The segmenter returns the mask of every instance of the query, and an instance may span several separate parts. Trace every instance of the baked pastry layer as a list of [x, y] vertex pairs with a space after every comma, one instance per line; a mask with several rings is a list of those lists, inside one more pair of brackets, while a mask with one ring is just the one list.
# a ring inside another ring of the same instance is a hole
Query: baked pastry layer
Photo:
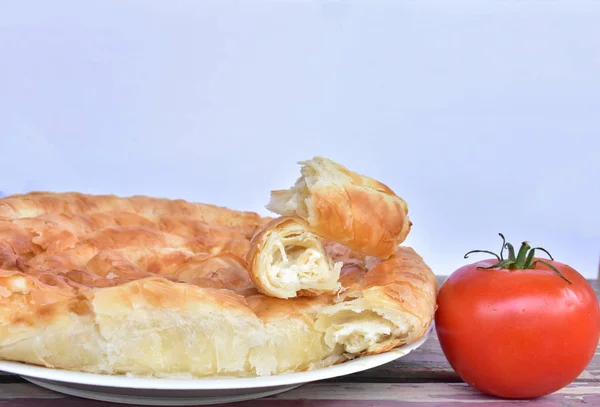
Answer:
[[[236, 377], [278, 374], [326, 366], [365, 354], [377, 353], [422, 337], [431, 323], [435, 308], [436, 278], [420, 257], [410, 248], [399, 248], [387, 260], [366, 257], [338, 243], [328, 241], [323, 247], [308, 238], [307, 246], [343, 264], [339, 279], [340, 291], [326, 289], [286, 300], [263, 294], [252, 280], [246, 258], [253, 260], [252, 245], [283, 225], [283, 238], [289, 238], [289, 225], [301, 224], [203, 204], [138, 196], [127, 198], [66, 193], [33, 193], [0, 199], [0, 358], [52, 367], [97, 373], [168, 377]], [[260, 263], [253, 270], [262, 273]]]
[[372, 178], [358, 174], [331, 160], [323, 157], [317, 157], [301, 163], [301, 174], [294, 186], [287, 190], [276, 190], [271, 192], [271, 199], [266, 208], [279, 215], [296, 215], [307, 221], [311, 231], [329, 240], [343, 244], [356, 251], [372, 256], [387, 258], [395, 253], [397, 246], [405, 240], [410, 231], [412, 224], [408, 216], [408, 207], [405, 201], [394, 193], [389, 187]]

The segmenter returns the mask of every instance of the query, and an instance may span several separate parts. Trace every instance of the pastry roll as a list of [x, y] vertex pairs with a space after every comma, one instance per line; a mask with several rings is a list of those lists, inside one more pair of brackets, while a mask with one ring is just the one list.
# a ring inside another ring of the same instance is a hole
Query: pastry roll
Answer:
[[408, 216], [408, 208], [406, 202], [385, 185], [371, 178], [357, 174], [326, 158], [316, 157], [311, 160], [302, 162], [301, 176], [290, 190], [276, 190], [271, 192], [271, 198], [267, 209], [280, 215], [296, 215], [307, 221], [311, 231], [327, 239], [343, 244], [352, 249], [371, 256], [387, 258], [395, 252], [398, 245], [406, 239], [412, 224]]
[[339, 278], [342, 262], [333, 263], [329, 257], [321, 240], [315, 235], [308, 231], [306, 222], [297, 217], [287, 216], [272, 220], [252, 239], [247, 258], [250, 271], [250, 277], [260, 292], [273, 297], [285, 299], [299, 296], [314, 295], [324, 293], [335, 293], [340, 287]]

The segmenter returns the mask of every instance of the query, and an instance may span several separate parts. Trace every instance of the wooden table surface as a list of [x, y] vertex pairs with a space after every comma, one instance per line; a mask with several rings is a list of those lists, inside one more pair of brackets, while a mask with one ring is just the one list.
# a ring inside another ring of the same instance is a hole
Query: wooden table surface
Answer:
[[[219, 405], [225, 407], [291, 406], [296, 407], [357, 407], [376, 406], [389, 407], [393, 406], [432, 407], [455, 405], [496, 407], [525, 405], [536, 407], [600, 406], [600, 351], [597, 351], [591, 363], [575, 382], [555, 393], [535, 400], [523, 401], [509, 401], [486, 396], [481, 394], [464, 384], [453, 371], [445, 359], [434, 331], [424, 345], [408, 355], [378, 368], [339, 378], [305, 385], [294, 390], [271, 397], [250, 401]], [[0, 407], [38, 407], [61, 406], [103, 407], [126, 406], [119, 404], [94, 401], [67, 396], [44, 389], [28, 383], [18, 376], [3, 374], [0, 378]], [[590, 281], [598, 295], [600, 291], [600, 283], [596, 280]]]

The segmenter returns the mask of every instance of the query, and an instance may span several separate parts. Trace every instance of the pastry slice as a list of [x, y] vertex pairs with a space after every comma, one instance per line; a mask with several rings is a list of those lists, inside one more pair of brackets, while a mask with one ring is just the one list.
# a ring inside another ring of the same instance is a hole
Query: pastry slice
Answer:
[[315, 324], [315, 329], [324, 332], [324, 341], [328, 346], [350, 357], [381, 353], [401, 345], [414, 342], [423, 337], [431, 324], [436, 308], [437, 279], [431, 270], [412, 248], [400, 247], [393, 256], [386, 260], [370, 258], [364, 267], [359, 263], [349, 262], [345, 265], [341, 279], [345, 288], [343, 301], [320, 309]]
[[311, 231], [322, 237], [342, 244], [367, 255], [388, 258], [396, 251], [397, 246], [406, 239], [412, 224], [408, 216], [408, 208], [406, 202], [385, 185], [371, 178], [357, 174], [327, 158], [316, 157], [311, 160], [302, 162], [301, 176], [290, 190], [277, 190], [271, 192], [271, 199], [266, 209], [283, 216], [296, 215], [307, 221]]
[[308, 225], [301, 218], [290, 216], [275, 219], [266, 224], [253, 239], [247, 258], [251, 278], [259, 291], [268, 296], [285, 299], [299, 296], [316, 295], [324, 293], [334, 293], [341, 287], [338, 281], [342, 262], [333, 263], [329, 257], [321, 240], [315, 235], [308, 231]]

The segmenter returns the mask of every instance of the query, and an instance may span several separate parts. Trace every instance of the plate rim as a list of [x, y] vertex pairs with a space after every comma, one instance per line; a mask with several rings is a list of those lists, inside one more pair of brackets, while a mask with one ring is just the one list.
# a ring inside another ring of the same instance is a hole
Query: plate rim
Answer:
[[45, 380], [40, 380], [32, 378], [24, 378], [29, 382], [40, 387], [69, 396], [73, 396], [93, 400], [105, 402], [125, 404], [131, 404], [141, 406], [194, 406], [227, 404], [264, 398], [274, 396], [289, 391], [293, 390], [304, 385], [304, 383], [294, 384], [286, 386], [273, 388], [269, 387], [254, 389], [242, 389], [249, 392], [241, 394], [223, 396], [215, 395], [208, 396], [180, 394], [176, 397], [170, 392], [161, 396], [132, 394], [125, 394], [121, 393], [117, 394], [94, 389], [94, 386], [75, 387], [59, 382], [53, 382]]
[[184, 379], [170, 378], [152, 378], [121, 375], [114, 375], [91, 373], [51, 368], [19, 362], [0, 360], [0, 371], [11, 374], [64, 383], [68, 383], [91, 386], [137, 389], [168, 390], [213, 390], [244, 389], [283, 386], [310, 382], [348, 375], [380, 366], [407, 355], [424, 344], [430, 336], [433, 326], [432, 324], [421, 338], [413, 343], [401, 346], [380, 354], [365, 356], [327, 367], [301, 372], [286, 373], [268, 376], [233, 378], [189, 378]]

